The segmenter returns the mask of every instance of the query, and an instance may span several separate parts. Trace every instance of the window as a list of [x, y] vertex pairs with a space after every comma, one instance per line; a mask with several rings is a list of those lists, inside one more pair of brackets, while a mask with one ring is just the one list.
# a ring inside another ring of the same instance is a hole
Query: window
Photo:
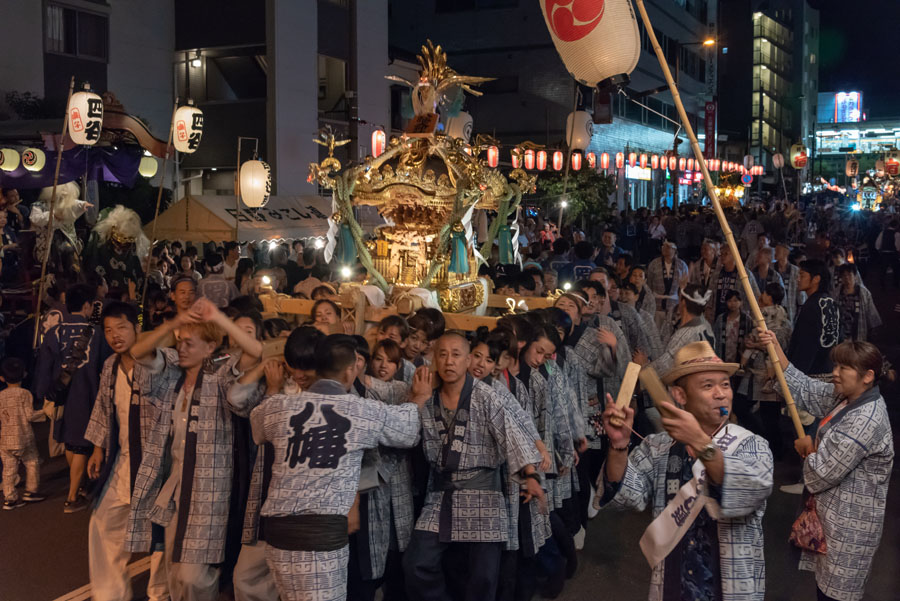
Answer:
[[108, 60], [108, 17], [105, 15], [83, 11], [56, 4], [47, 4], [45, 15], [45, 48], [47, 52], [103, 61]]

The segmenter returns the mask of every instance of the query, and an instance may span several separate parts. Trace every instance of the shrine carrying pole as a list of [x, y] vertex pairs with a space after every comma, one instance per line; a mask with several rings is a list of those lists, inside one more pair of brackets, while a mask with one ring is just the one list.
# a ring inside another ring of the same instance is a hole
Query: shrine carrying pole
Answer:
[[[723, 211], [697, 138], [688, 117], [667, 61], [657, 39], [643, 0], [634, 0], [639, 12], [678, 111], [684, 129], [689, 139], [692, 150], [703, 174], [705, 184], [717, 218], [731, 252], [735, 258], [740, 280], [754, 319], [761, 330], [765, 331], [767, 328], [738, 249], [734, 236]], [[773, 344], [769, 344], [766, 349], [772, 363], [798, 437], [802, 438], [805, 434], [796, 406], [786, 383], [783, 369]]]

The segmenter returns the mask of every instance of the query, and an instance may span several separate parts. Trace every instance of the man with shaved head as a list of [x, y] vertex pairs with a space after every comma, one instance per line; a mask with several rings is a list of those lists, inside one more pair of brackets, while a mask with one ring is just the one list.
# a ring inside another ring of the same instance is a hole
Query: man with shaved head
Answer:
[[403, 560], [409, 598], [416, 601], [449, 599], [442, 564], [443, 553], [451, 546], [466, 545], [464, 551], [468, 557], [468, 577], [464, 598], [469, 601], [495, 598], [503, 542], [508, 541], [508, 519], [500, 467], [505, 463], [510, 474], [517, 474], [526, 486], [525, 501], [543, 497], [540, 479], [535, 467], [541, 460], [526, 426], [516, 413], [511, 412], [501, 396], [490, 386], [473, 378], [468, 372], [470, 357], [469, 342], [460, 334], [450, 331], [436, 341], [434, 352], [435, 385], [431, 399], [421, 409], [424, 454], [432, 471], [424, 507]]

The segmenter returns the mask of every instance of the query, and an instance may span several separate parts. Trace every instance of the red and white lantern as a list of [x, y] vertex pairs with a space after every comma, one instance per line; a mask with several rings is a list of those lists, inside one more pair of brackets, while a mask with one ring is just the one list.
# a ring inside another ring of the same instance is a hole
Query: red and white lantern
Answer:
[[496, 168], [499, 163], [499, 150], [497, 146], [489, 146], [486, 151], [487, 161], [488, 166], [492, 168]]
[[681, 171], [686, 171], [687, 161], [685, 157], [680, 157], [678, 160], [678, 170]]
[[620, 169], [624, 167], [625, 159], [624, 153], [620, 152], [615, 154], [615, 164], [617, 169]]
[[596, 168], [597, 159], [596, 158], [596, 154], [593, 152], [589, 152], [586, 156], [587, 163], [589, 167], [589, 168], [594, 169]]
[[600, 156], [600, 165], [602, 169], [607, 170], [609, 167], [610, 162], [610, 158], [609, 153], [603, 152]]
[[385, 152], [386, 144], [386, 135], [384, 131], [380, 129], [377, 129], [373, 131], [371, 138], [371, 152], [373, 157], [376, 158]]
[[651, 156], [650, 165], [651, 165], [651, 169], [655, 170], [659, 168], [659, 155], [655, 154]]
[[678, 163], [678, 159], [677, 157], [673, 155], [668, 158], [668, 168], [670, 171], [674, 171], [677, 169]]
[[687, 161], [687, 170], [694, 171], [695, 164], [695, 160], [692, 158], [688, 158]]
[[648, 160], [648, 156], [645, 154], [641, 154], [639, 159], [639, 163], [641, 168], [644, 169], [647, 167]]
[[637, 154], [632, 152], [628, 156], [628, 160], [629, 164], [632, 168], [636, 166], [637, 162]]
[[542, 150], [537, 152], [537, 170], [545, 170], [547, 167], [547, 152], [544, 150]]
[[581, 153], [575, 152], [571, 155], [571, 166], [573, 170], [577, 171], [581, 169], [582, 165], [582, 157]]
[[524, 155], [524, 164], [526, 169], [530, 170], [534, 169], [535, 165], [535, 151], [531, 149], [526, 149]]
[[522, 161], [522, 157], [518, 151], [514, 149], [511, 153], [511, 163], [513, 168], [516, 169], [521, 168]]
[[553, 166], [553, 170], [559, 171], [563, 169], [564, 165], [564, 159], [562, 151], [555, 151], [552, 156]]

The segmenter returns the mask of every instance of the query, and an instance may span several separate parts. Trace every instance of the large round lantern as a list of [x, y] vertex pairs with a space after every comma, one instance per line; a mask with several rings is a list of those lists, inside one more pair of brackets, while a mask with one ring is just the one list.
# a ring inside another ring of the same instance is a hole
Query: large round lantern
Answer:
[[377, 129], [372, 132], [371, 143], [371, 151], [372, 157], [376, 158], [385, 152], [386, 144], [386, 135], [384, 131], [380, 129]]
[[625, 160], [624, 153], [620, 152], [615, 154], [615, 165], [617, 169], [620, 169], [624, 167]]
[[99, 142], [103, 119], [103, 102], [101, 97], [90, 90], [89, 84], [85, 82], [83, 90], [72, 94], [67, 109], [68, 131], [70, 137], [76, 144], [85, 145], [93, 145]]
[[154, 177], [158, 170], [158, 163], [155, 157], [149, 156], [143, 156], [140, 161], [138, 171], [140, 175], [148, 179]]
[[680, 157], [678, 160], [678, 170], [681, 171], [686, 171], [687, 161], [685, 157]]
[[563, 169], [564, 163], [563, 153], [560, 151], [555, 151], [552, 156], [553, 166], [554, 170], [559, 171]]
[[781, 153], [777, 153], [772, 157], [773, 165], [776, 169], [782, 169], [784, 166], [784, 157]]
[[619, 78], [632, 72], [637, 65], [641, 52], [640, 36], [633, 9], [629, 0], [541, 0], [540, 5], [553, 42], [569, 73], [582, 84], [592, 87], [611, 78]]
[[596, 162], [597, 164], [596, 155], [594, 152], [590, 152], [585, 155], [589, 168], [594, 169], [596, 168]]
[[566, 123], [566, 137], [567, 143], [570, 149], [583, 151], [587, 149], [590, 143], [593, 132], [593, 122], [590, 114], [585, 111], [575, 111], [568, 115]]
[[26, 148], [22, 153], [21, 158], [22, 164], [25, 169], [29, 171], [36, 172], [40, 171], [45, 165], [46, 161], [46, 157], [43, 150], [36, 148]]
[[259, 160], [251, 160], [246, 162], [241, 166], [239, 179], [240, 195], [245, 205], [251, 208], [259, 208], [264, 206], [268, 201], [271, 190], [271, 171], [268, 164]]
[[537, 151], [536, 160], [537, 169], [542, 171], [547, 168], [547, 152], [544, 150]]
[[448, 119], [446, 130], [448, 136], [462, 139], [467, 143], [469, 143], [473, 129], [473, 119], [471, 115], [464, 111], [460, 111], [457, 115]]
[[571, 154], [571, 166], [573, 170], [577, 171], [581, 169], [582, 165], [582, 157], [581, 153], [575, 152]]
[[600, 165], [602, 169], [606, 170], [609, 168], [610, 160], [609, 153], [603, 152], [600, 157]]
[[651, 156], [650, 163], [651, 169], [655, 170], [659, 168], [660, 163], [659, 159], [659, 155], [655, 154]]
[[900, 175], [900, 151], [892, 151], [887, 153], [885, 163], [885, 168], [887, 175], [894, 176]]
[[794, 169], [802, 169], [807, 165], [808, 159], [808, 155], [806, 147], [801, 144], [796, 144], [791, 147], [790, 157], [791, 165]]
[[674, 171], [677, 169], [678, 163], [678, 158], [673, 155], [668, 158], [668, 168], [670, 171]]
[[178, 108], [175, 113], [174, 122], [173, 142], [176, 150], [179, 152], [189, 154], [195, 152], [199, 147], [203, 133], [203, 114], [201, 110], [193, 105], [192, 101], [189, 100], [187, 105]]
[[526, 149], [524, 155], [524, 162], [525, 168], [529, 170], [534, 169], [535, 165], [535, 151], [531, 149]]
[[0, 170], [7, 171], [13, 171], [18, 167], [20, 160], [19, 154], [16, 150], [8, 148], [0, 149]]
[[497, 146], [489, 146], [486, 151], [487, 159], [487, 163], [489, 167], [494, 168], [498, 167], [499, 161], [499, 150]]

